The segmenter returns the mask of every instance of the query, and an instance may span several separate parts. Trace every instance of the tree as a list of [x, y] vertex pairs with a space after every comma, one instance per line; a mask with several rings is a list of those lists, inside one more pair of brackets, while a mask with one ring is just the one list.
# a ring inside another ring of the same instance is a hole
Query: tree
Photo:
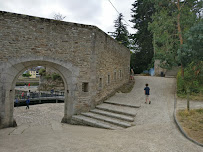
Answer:
[[152, 17], [153, 21], [149, 26], [149, 28], [154, 34], [155, 50], [155, 55], [156, 59], [160, 59], [160, 60], [162, 64], [160, 65], [164, 68], [169, 69], [173, 66], [177, 66], [178, 64], [182, 64], [182, 76], [184, 76], [183, 65], [178, 58], [178, 54], [177, 52], [183, 45], [185, 40], [184, 35], [190, 28], [192, 26], [197, 22], [198, 18], [197, 14], [200, 8], [200, 1], [198, 0], [172, 0], [166, 1], [158, 0], [154, 0], [156, 12]]
[[30, 76], [29, 72], [22, 74], [23, 77], [28, 77], [28, 79], [31, 75]]
[[41, 68], [39, 71], [39, 75], [42, 76], [46, 76], [46, 70]]
[[190, 29], [185, 35], [185, 45], [184, 43], [182, 47], [178, 52], [180, 62], [183, 64], [184, 68], [193, 62], [197, 67], [203, 60], [203, 19], [201, 19], [198, 24], [197, 24], [190, 28]]
[[134, 60], [135, 60], [133, 66], [136, 72], [140, 71], [139, 72], [139, 73], [148, 68], [152, 61], [153, 55], [154, 55], [153, 46], [153, 33], [149, 30], [148, 29], [148, 24], [152, 22], [152, 15], [153, 15], [155, 11], [154, 7], [154, 3], [149, 0], [136, 0], [133, 5], [132, 3], [133, 8], [130, 10], [132, 10], [132, 14], [131, 15], [132, 19], [131, 22], [134, 23], [133, 29], [134, 27], [137, 31], [136, 34], [132, 34], [131, 37], [133, 41], [133, 45], [135, 46], [136, 51], [134, 57], [131, 58]]
[[129, 38], [129, 33], [126, 26], [123, 22], [123, 16], [121, 12], [118, 17], [114, 22], [115, 23], [114, 28], [115, 26], [115, 32], [108, 32], [112, 34], [110, 35], [120, 43], [122, 43], [124, 46], [129, 47], [130, 43]]
[[64, 20], [66, 16], [61, 15], [63, 14], [57, 13], [59, 14], [55, 14], [53, 18], [56, 20], [63, 21]]
[[131, 60], [130, 64], [131, 63], [130, 65], [132, 69], [133, 69], [135, 74], [139, 74], [141, 73], [148, 68], [149, 63], [147, 59], [149, 57], [145, 55], [144, 56], [142, 52], [134, 52], [136, 53], [132, 53], [131, 56]]

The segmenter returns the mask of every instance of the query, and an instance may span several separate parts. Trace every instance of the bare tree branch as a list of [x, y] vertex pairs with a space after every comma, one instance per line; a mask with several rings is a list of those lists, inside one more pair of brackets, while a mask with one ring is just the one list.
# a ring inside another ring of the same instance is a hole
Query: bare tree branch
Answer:
[[64, 20], [66, 16], [61, 15], [63, 14], [57, 13], [59, 14], [55, 14], [53, 18], [56, 20], [60, 20], [60, 21]]

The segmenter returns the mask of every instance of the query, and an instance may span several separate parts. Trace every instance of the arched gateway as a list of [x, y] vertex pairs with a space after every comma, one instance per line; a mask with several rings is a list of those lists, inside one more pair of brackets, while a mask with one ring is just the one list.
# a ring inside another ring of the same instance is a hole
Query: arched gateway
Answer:
[[41, 18], [5, 12], [1, 11], [0, 14], [0, 128], [9, 127], [13, 126], [15, 122], [13, 118], [13, 109], [15, 90], [15, 86], [17, 79], [22, 72], [31, 67], [37, 66], [39, 65], [54, 68], [62, 76], [65, 86], [65, 101], [63, 122], [70, 122], [72, 115], [87, 111], [94, 107], [116, 91], [117, 87], [118, 88], [128, 81], [129, 75], [130, 51], [122, 45], [118, 43], [98, 28], [93, 26], [77, 24]]

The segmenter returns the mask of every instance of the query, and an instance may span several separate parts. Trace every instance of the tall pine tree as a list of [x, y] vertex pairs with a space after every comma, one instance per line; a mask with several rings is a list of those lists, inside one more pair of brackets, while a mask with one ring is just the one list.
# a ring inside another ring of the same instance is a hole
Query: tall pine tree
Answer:
[[154, 12], [155, 11], [153, 2], [152, 2], [149, 0], [137, 0], [132, 4], [133, 8], [130, 10], [132, 10], [132, 14], [131, 15], [132, 19], [131, 22], [134, 23], [133, 29], [134, 27], [137, 31], [136, 34], [131, 35], [132, 41], [133, 39], [133, 44], [135, 47], [135, 54], [131, 59], [136, 61], [130, 63], [134, 63], [134, 65], [131, 65], [136, 73], [141, 73], [142, 71], [147, 69], [152, 62], [153, 56], [153, 35], [151, 31], [149, 30], [148, 29], [148, 24], [152, 22], [152, 15]]
[[118, 17], [114, 22], [115, 23], [114, 28], [115, 26], [115, 32], [110, 32], [112, 37], [118, 41], [118, 42], [123, 44], [124, 46], [129, 47], [130, 43], [129, 38], [129, 33], [126, 26], [123, 22], [123, 16], [121, 12]]

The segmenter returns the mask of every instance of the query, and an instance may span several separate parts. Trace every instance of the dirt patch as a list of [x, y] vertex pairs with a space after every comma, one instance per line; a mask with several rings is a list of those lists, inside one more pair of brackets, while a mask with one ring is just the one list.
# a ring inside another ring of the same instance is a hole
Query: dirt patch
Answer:
[[178, 121], [179, 121], [182, 127], [189, 137], [190, 137], [198, 142], [203, 144], [203, 110], [202, 108], [200, 109], [194, 109], [189, 111], [187, 110], [179, 110], [177, 114]]

